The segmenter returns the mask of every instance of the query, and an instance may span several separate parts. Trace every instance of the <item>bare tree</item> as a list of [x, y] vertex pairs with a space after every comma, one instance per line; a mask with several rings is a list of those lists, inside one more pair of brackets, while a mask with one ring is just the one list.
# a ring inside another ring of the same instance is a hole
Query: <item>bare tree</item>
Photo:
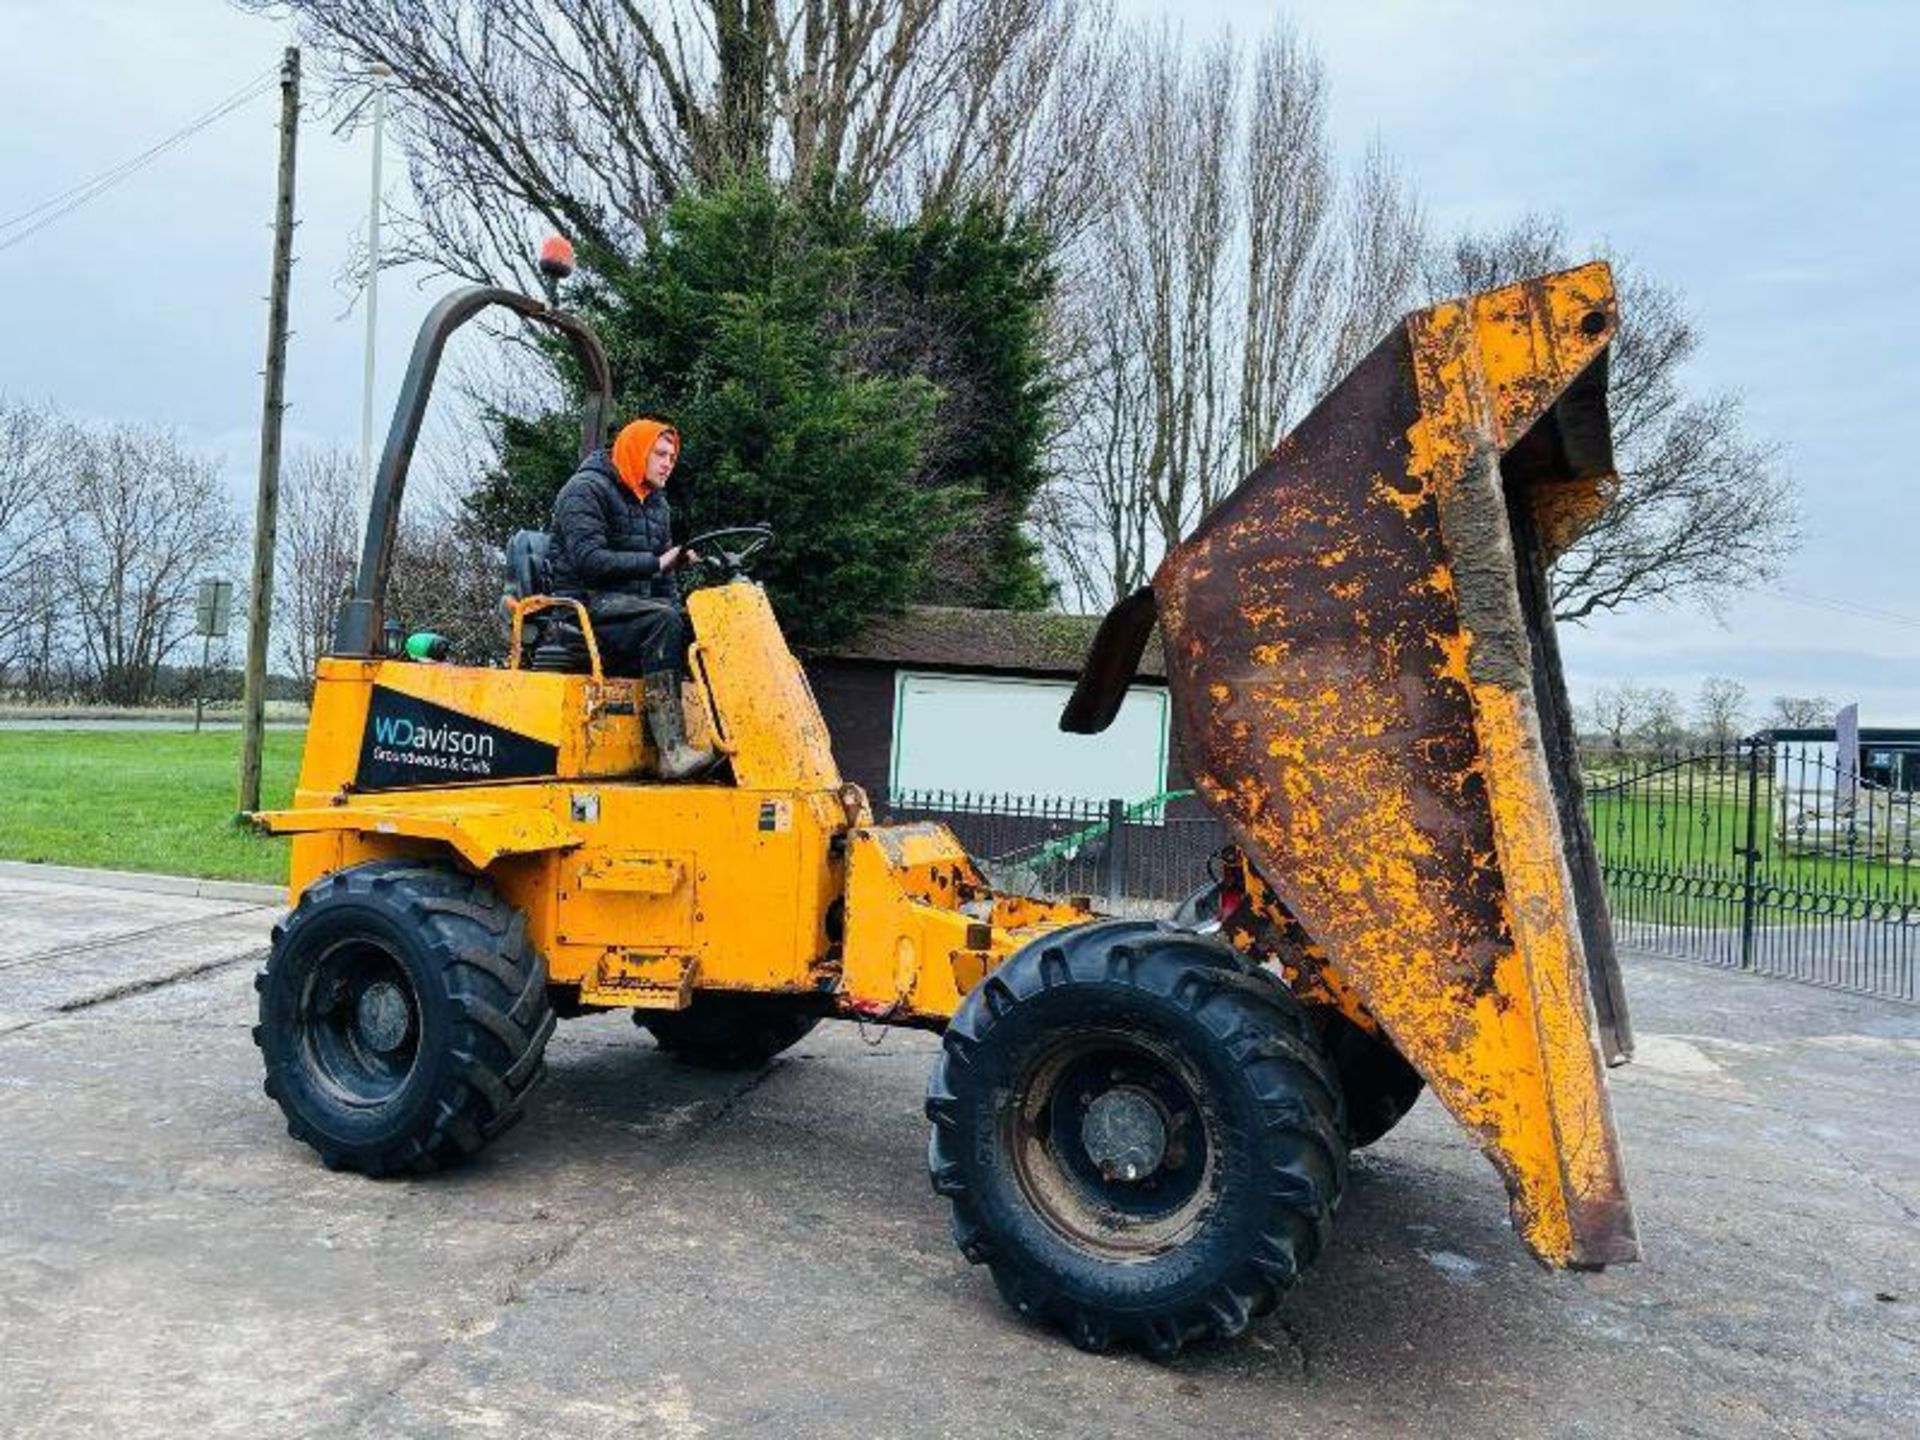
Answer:
[[[1683, 366], [1699, 349], [1700, 338], [1681, 296], [1616, 255], [1613, 260], [1620, 291], [1621, 326], [1609, 357], [1609, 401], [1620, 484], [1614, 502], [1557, 565], [1552, 579], [1554, 612], [1561, 620], [1578, 621], [1597, 613], [1657, 601], [1694, 600], [1713, 608], [1740, 590], [1772, 577], [1801, 541], [1799, 513], [1778, 445], [1749, 435], [1738, 397], [1727, 393], [1691, 394], [1683, 382]], [[1563, 228], [1552, 219], [1532, 214], [1497, 235], [1463, 234], [1428, 257], [1426, 287], [1436, 295], [1467, 293], [1566, 266], [1571, 259]]]
[[[330, 70], [342, 106], [357, 98], [375, 61], [394, 72], [393, 122], [407, 154], [418, 213], [406, 228], [413, 256], [477, 280], [526, 273], [527, 224], [562, 228], [604, 258], [633, 252], [659, 209], [683, 187], [763, 173], [798, 190], [827, 179], [858, 199], [911, 215], [942, 208], [964, 195], [993, 194], [1070, 234], [1103, 186], [1098, 150], [1107, 76], [1103, 55], [1110, 10], [1107, 0], [686, 0], [291, 0], [306, 36]], [[254, 8], [279, 10], [279, 0], [240, 0]]]
[[310, 699], [316, 660], [326, 651], [341, 603], [351, 589], [360, 535], [355, 509], [357, 461], [344, 450], [336, 448], [318, 451], [296, 451], [289, 455], [282, 479], [278, 535], [279, 554], [276, 602], [280, 657]]
[[1062, 580], [1064, 592], [1083, 608], [1099, 608], [1143, 584], [1155, 546], [1155, 521], [1151, 487], [1143, 482], [1152, 464], [1152, 434], [1144, 379], [1132, 359], [1124, 325], [1109, 311], [1102, 327], [1102, 350], [1097, 367], [1074, 388], [1095, 419], [1068, 426], [1052, 447], [1057, 479], [1038, 496], [1034, 518], [1051, 571]]
[[1145, 428], [1147, 465], [1141, 479], [1161, 548], [1174, 542], [1215, 499], [1228, 469], [1224, 461], [1232, 433], [1228, 268], [1238, 222], [1239, 197], [1228, 181], [1234, 156], [1239, 58], [1226, 41], [1193, 56], [1164, 26], [1129, 56], [1132, 65], [1124, 83], [1131, 101], [1118, 120], [1130, 170], [1101, 239], [1111, 297], [1122, 312], [1109, 362], [1139, 367], [1129, 422]]
[[1228, 41], [1195, 52], [1164, 24], [1122, 35], [1110, 204], [1065, 272], [1062, 307], [1086, 317], [1065, 379], [1067, 423], [1056, 449], [1058, 479], [1035, 516], [1054, 570], [1078, 605], [1099, 608], [1142, 583], [1160, 554], [1184, 536], [1385, 329], [1416, 291], [1425, 230], [1418, 202], [1388, 157], [1376, 146], [1343, 180], [1328, 137], [1325, 69], [1303, 39], [1282, 25], [1249, 55]]
[[1705, 679], [1700, 686], [1694, 709], [1696, 722], [1703, 735], [1716, 746], [1725, 747], [1741, 737], [1748, 701], [1748, 691], [1740, 681], [1725, 677], [1713, 676]]
[[1643, 692], [1644, 709], [1636, 735], [1650, 750], [1664, 752], [1674, 750], [1687, 737], [1679, 698], [1673, 690], [1665, 687], [1651, 687]]
[[1806, 696], [1777, 695], [1773, 698], [1770, 724], [1772, 728], [1791, 729], [1826, 728], [1834, 724], [1838, 706], [1824, 695]]
[[477, 522], [463, 509], [444, 500], [419, 507], [401, 520], [384, 612], [409, 632], [428, 631], [445, 636], [451, 643], [451, 657], [466, 663], [485, 663], [505, 654], [500, 605], [503, 592], [503, 556], [481, 534]]
[[159, 669], [191, 631], [195, 588], [206, 570], [231, 560], [241, 531], [215, 461], [190, 453], [175, 435], [163, 429], [118, 424], [96, 432], [78, 432], [67, 442], [55, 569], [63, 602], [75, 612], [84, 662], [101, 698], [113, 704], [141, 704], [151, 697]]
[[54, 532], [54, 513], [47, 500], [66, 426], [50, 409], [0, 398], [0, 599], [24, 574], [34, 556], [44, 551]]
[[1594, 730], [1605, 737], [1614, 750], [1623, 749], [1627, 738], [1638, 734], [1645, 724], [1649, 710], [1648, 691], [1627, 682], [1600, 686], [1593, 693], [1588, 706], [1588, 716]]
[[1246, 205], [1246, 278], [1240, 336], [1238, 470], [1250, 471], [1313, 398], [1313, 349], [1301, 339], [1321, 331], [1329, 304], [1335, 260], [1324, 240], [1337, 199], [1338, 181], [1327, 129], [1328, 88], [1323, 64], [1291, 26], [1279, 25], [1261, 42], [1253, 61], [1247, 137], [1242, 164]]
[[0, 398], [0, 683], [21, 683], [30, 691], [40, 691], [50, 670], [55, 632], [59, 627], [51, 569], [57, 515], [48, 500], [66, 427], [50, 409]]
[[1425, 217], [1411, 186], [1391, 157], [1377, 142], [1371, 146], [1347, 185], [1341, 222], [1331, 233], [1337, 252], [1332, 275], [1332, 325], [1320, 353], [1319, 383], [1309, 401], [1316, 401], [1368, 353], [1414, 301], [1426, 242]]

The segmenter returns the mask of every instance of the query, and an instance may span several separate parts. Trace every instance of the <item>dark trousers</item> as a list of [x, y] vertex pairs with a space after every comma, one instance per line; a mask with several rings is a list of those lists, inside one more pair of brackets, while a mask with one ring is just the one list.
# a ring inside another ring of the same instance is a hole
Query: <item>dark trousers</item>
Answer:
[[600, 596], [590, 604], [590, 615], [606, 675], [635, 678], [663, 672], [688, 673], [687, 650], [692, 631], [684, 608], [677, 601], [629, 596]]

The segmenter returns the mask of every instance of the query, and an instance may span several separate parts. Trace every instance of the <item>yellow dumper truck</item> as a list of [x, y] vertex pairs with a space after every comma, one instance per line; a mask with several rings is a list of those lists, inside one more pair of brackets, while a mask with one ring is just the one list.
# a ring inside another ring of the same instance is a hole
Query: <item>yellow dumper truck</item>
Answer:
[[319, 669], [307, 747], [292, 807], [256, 819], [291, 840], [290, 910], [257, 983], [267, 1092], [327, 1165], [377, 1175], [424, 1172], [473, 1154], [520, 1117], [557, 1018], [627, 1008], [664, 1048], [698, 1064], [759, 1067], [829, 1016], [942, 1033], [927, 1099], [930, 1173], [966, 1259], [988, 1266], [1007, 1301], [1095, 1350], [1123, 1344], [1165, 1356], [1198, 1337], [1236, 1335], [1326, 1246], [1352, 1149], [1382, 1135], [1425, 1088], [1468, 1130], [1506, 1180], [1519, 1239], [1548, 1265], [1596, 1268], [1638, 1255], [1604, 1074], [1631, 1046], [1611, 937], [1580, 801], [1544, 570], [1606, 505], [1613, 477], [1604, 380], [1617, 313], [1607, 268], [1593, 265], [1419, 311], [1403, 320], [1103, 625], [1062, 725], [1092, 733], [1111, 720], [1156, 624], [1188, 769], [1232, 838], [1215, 887], [1177, 920], [1101, 919], [1081, 901], [1000, 894], [943, 826], [877, 824], [864, 793], [840, 777], [818, 706], [751, 569], [764, 529], [696, 537], [711, 582], [691, 592], [690, 709], [725, 763], [693, 784], [656, 780], [631, 681], [604, 674], [585, 609], [544, 593], [541, 536], [519, 536], [510, 551], [511, 654], [503, 668], [417, 663], [388, 643], [384, 599], [408, 465], [445, 340], [475, 314], [500, 306], [569, 339], [587, 383], [582, 446], [602, 441], [613, 387], [599, 342], [577, 318], [516, 292], [477, 288], [451, 294], [424, 321], [379, 470], [355, 589]]

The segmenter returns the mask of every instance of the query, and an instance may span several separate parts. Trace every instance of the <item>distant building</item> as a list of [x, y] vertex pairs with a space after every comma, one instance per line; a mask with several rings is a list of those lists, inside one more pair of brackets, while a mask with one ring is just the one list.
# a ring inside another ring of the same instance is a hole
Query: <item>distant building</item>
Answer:
[[1905, 865], [1920, 859], [1920, 807], [1914, 798], [1920, 791], [1920, 729], [1859, 729], [1857, 754], [1849, 765], [1833, 728], [1780, 728], [1756, 737], [1769, 743], [1773, 773], [1768, 807], [1776, 840], [1794, 851]]
[[929, 792], [1137, 803], [1189, 787], [1174, 751], [1169, 701], [1157, 637], [1143, 657], [1140, 677], [1111, 728], [1096, 737], [1062, 733], [1057, 724], [1101, 617], [917, 606], [900, 615], [880, 618], [845, 643], [805, 655], [804, 665], [831, 732], [841, 772], [879, 800]]
[[[1834, 727], [1818, 728], [1775, 728], [1760, 737], [1778, 742], [1775, 748], [1776, 783], [1796, 789], [1831, 790], [1846, 768], [1837, 752], [1837, 737]], [[1920, 792], [1920, 728], [1863, 728], [1859, 730], [1859, 749], [1855, 772], [1866, 788], [1901, 794]]]

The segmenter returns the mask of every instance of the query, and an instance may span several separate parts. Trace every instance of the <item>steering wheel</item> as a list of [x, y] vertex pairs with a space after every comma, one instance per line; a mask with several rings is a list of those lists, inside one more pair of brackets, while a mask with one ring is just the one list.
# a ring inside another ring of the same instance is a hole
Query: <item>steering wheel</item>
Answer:
[[747, 575], [752, 562], [772, 543], [774, 533], [769, 525], [762, 523], [755, 525], [717, 528], [689, 539], [683, 547], [699, 556], [696, 564], [722, 579], [729, 580]]

